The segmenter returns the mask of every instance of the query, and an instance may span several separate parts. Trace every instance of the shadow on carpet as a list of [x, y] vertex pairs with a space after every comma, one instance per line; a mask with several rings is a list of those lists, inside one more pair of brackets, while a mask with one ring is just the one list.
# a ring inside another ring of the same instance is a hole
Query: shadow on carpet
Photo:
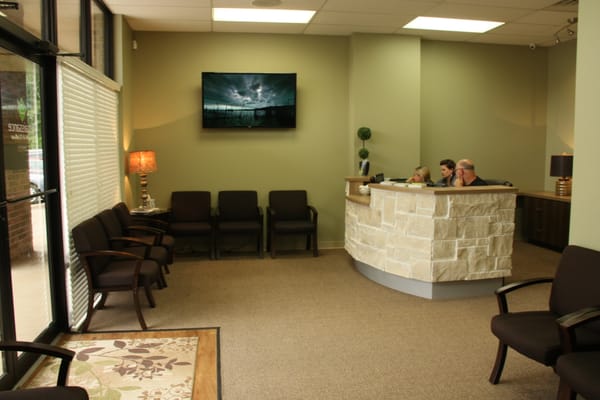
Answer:
[[[219, 328], [163, 330], [149, 331], [128, 331], [76, 334], [64, 335], [57, 345], [77, 352], [69, 370], [68, 385], [84, 387], [92, 399], [131, 400], [169, 399], [216, 400], [221, 398], [220, 381]], [[51, 386], [55, 385], [59, 362], [53, 359], [47, 359], [38, 369], [24, 386], [28, 387]]]

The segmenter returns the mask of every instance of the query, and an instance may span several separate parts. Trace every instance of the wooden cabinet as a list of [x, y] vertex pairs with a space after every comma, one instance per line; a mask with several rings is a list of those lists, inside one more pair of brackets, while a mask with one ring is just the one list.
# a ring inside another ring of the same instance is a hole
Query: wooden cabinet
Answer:
[[542, 192], [524, 193], [520, 194], [523, 198], [523, 213], [524, 233], [525, 237], [529, 242], [561, 251], [568, 244], [570, 215], [570, 197], [561, 196], [557, 196], [552, 193]]

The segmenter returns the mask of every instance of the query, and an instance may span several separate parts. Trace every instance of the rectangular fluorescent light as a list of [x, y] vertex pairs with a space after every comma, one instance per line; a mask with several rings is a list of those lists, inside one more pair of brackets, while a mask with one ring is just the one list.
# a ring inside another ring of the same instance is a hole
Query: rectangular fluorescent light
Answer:
[[435, 30], [446, 31], [481, 33], [486, 32], [499, 26], [505, 24], [503, 22], [461, 19], [446, 18], [428, 17], [421, 17], [421, 16], [414, 19], [403, 27], [409, 29]]
[[269, 9], [223, 8], [213, 8], [213, 21], [242, 22], [255, 22], [278, 23], [308, 23], [312, 18], [316, 11], [306, 10]]

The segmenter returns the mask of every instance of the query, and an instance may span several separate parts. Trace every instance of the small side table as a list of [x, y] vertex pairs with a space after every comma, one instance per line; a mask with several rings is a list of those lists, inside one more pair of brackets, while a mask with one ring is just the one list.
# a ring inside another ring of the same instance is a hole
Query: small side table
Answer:
[[166, 222], [169, 220], [170, 210], [166, 209], [155, 208], [153, 209], [144, 210], [138, 209], [130, 209], [130, 215], [135, 219], [142, 219], [160, 220]]

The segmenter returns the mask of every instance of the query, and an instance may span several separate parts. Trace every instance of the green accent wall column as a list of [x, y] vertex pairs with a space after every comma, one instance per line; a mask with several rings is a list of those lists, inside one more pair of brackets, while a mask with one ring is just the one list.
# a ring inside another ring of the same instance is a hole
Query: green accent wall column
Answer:
[[349, 175], [358, 175], [358, 151], [362, 145], [356, 134], [356, 130], [362, 126], [370, 127], [373, 135], [366, 145], [370, 152], [370, 175], [382, 172], [388, 177], [408, 177], [420, 161], [420, 42], [419, 38], [394, 35], [379, 35], [357, 34], [350, 37], [350, 132], [354, 150], [354, 161]]

